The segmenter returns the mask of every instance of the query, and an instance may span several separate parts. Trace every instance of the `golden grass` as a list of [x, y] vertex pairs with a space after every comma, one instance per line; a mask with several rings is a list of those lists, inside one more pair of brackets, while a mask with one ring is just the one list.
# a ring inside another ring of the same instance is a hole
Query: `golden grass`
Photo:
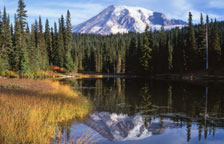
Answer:
[[75, 77], [80, 78], [101, 78], [105, 77], [101, 74], [84, 74], [79, 73], [75, 74]]
[[58, 73], [56, 73], [52, 71], [45, 71], [42, 70], [38, 71], [22, 75], [19, 76], [22, 78], [53, 78], [62, 77], [65, 75]]
[[20, 74], [22, 73], [7, 70], [3, 70], [5, 71], [0, 72], [0, 76], [6, 77], [9, 78], [54, 78], [63, 77], [66, 75], [59, 73], [58, 73], [51, 71], [45, 71], [41, 70], [33, 72], [26, 73]]
[[0, 143], [5, 144], [18, 144], [16, 143], [25, 144], [29, 143], [36, 144], [45, 144], [52, 143], [52, 141], [56, 136], [56, 134], [59, 130], [58, 123], [76, 118], [81, 118], [85, 117], [88, 113], [90, 109], [90, 105], [87, 99], [81, 96], [79, 92], [75, 92], [68, 86], [59, 84], [59, 82], [54, 82], [46, 80], [44, 81], [39, 80], [35, 81], [34, 80], [4, 79], [0, 79]]

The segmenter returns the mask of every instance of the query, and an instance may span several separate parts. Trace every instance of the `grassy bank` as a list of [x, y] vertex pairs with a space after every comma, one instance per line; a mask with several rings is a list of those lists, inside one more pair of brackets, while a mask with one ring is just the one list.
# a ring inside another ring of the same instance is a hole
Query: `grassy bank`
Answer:
[[7, 144], [12, 144], [16, 143], [27, 144], [27, 143], [38, 144], [38, 143], [45, 144], [51, 143], [54, 138], [56, 137], [56, 133], [61, 129], [58, 127], [58, 123], [70, 120], [75, 118], [80, 119], [86, 116], [90, 110], [90, 105], [87, 99], [82, 97], [79, 92], [73, 91], [70, 87], [66, 85], [62, 85], [57, 82], [36, 80], [6, 79], [0, 79], [0, 143]]
[[10, 78], [28, 78], [37, 79], [52, 78], [65, 77], [66, 75], [64, 74], [51, 71], [41, 71], [41, 70], [39, 71], [27, 73], [21, 73], [8, 70], [5, 70], [0, 72], [0, 76]]

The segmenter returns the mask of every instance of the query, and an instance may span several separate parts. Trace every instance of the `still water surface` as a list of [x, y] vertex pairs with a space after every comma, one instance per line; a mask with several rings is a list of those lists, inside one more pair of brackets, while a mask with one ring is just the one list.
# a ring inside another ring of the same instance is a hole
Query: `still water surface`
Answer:
[[81, 137], [90, 136], [91, 141], [100, 144], [183, 144], [187, 143], [194, 144], [224, 144], [224, 83], [197, 83], [157, 81], [147, 81], [140, 79], [110, 78], [112, 79], [79, 79], [67, 80], [64, 82], [69, 84], [76, 89], [80, 90], [84, 96], [90, 99], [94, 106], [94, 111], [84, 120], [79, 122], [75, 121], [70, 122], [66, 127], [63, 132], [66, 141], [70, 141]]

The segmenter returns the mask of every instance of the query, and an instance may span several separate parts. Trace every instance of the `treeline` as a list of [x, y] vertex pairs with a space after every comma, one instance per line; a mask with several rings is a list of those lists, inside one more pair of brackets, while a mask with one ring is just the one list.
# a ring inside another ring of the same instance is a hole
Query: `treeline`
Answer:
[[224, 57], [224, 23], [211, 20], [206, 16], [206, 22], [201, 14], [201, 24], [194, 25], [192, 22], [192, 14], [189, 12], [189, 25], [185, 27], [166, 30], [162, 26], [160, 31], [156, 30], [150, 30], [148, 26], [143, 34], [135, 33], [108, 35], [104, 36], [91, 34], [90, 35], [82, 34], [72, 34], [71, 18], [69, 10], [65, 19], [62, 15], [59, 19], [58, 23], [54, 23], [54, 27], [50, 27], [48, 19], [46, 19], [45, 26], [43, 26], [41, 17], [31, 25], [26, 22], [27, 14], [26, 7], [23, 0], [19, 0], [18, 7], [15, 17], [14, 24], [10, 24], [9, 17], [4, 7], [3, 13], [0, 13], [0, 71], [7, 70], [18, 72], [22, 74], [42, 70], [49, 71], [51, 66], [57, 66], [61, 68], [65, 68], [67, 72], [88, 71], [100, 73], [112, 73], [121, 74], [119, 73], [142, 74], [146, 75], [153, 74], [172, 73], [199, 72], [206, 70], [206, 25], [207, 25], [209, 53], [208, 57], [209, 71], [211, 73], [218, 71], [222, 72]]
[[160, 31], [154, 30], [149, 30], [147, 26], [145, 33], [141, 34], [137, 33], [121, 34], [104, 36], [98, 35], [73, 34], [75, 42], [74, 52], [75, 50], [78, 55], [73, 54], [73, 59], [77, 59], [75, 62], [78, 70], [83, 71], [90, 71], [108, 73], [116, 73], [149, 74], [176, 73], [199, 72], [206, 71], [206, 25], [207, 23], [208, 35], [208, 47], [209, 45], [208, 56], [209, 72], [212, 73], [218, 71], [222, 71], [224, 56], [224, 23], [211, 20], [210, 21], [208, 15], [205, 22], [203, 19], [203, 15], [201, 15], [201, 20], [200, 24], [194, 25], [192, 22], [192, 14], [189, 12], [189, 25], [182, 28], [177, 28], [170, 30], [165, 30], [163, 26]]
[[62, 15], [58, 22], [54, 24], [54, 28], [50, 28], [48, 19], [46, 19], [45, 26], [43, 26], [41, 17], [32, 24], [30, 29], [26, 20], [27, 16], [26, 6], [23, 1], [24, 0], [19, 0], [18, 4], [18, 8], [14, 18], [15, 23], [10, 25], [10, 18], [7, 12], [5, 7], [2, 13], [4, 14], [0, 13], [0, 71], [7, 70], [18, 72], [21, 74], [29, 73], [41, 70], [49, 70], [51, 65], [55, 65], [60, 67], [64, 67], [69, 72], [74, 70], [74, 65], [73, 60], [71, 56], [71, 51], [73, 47], [71, 19], [70, 13], [68, 10], [67, 13], [66, 20]]

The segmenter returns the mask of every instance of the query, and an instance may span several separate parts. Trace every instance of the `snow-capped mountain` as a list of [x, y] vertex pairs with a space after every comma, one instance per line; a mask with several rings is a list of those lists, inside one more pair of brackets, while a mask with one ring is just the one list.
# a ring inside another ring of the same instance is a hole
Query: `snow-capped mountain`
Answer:
[[149, 122], [150, 121], [145, 121], [144, 117], [140, 115], [130, 116], [123, 114], [118, 114], [112, 113], [112, 114], [105, 112], [101, 112], [99, 113], [94, 113], [90, 115], [89, 119], [87, 119], [84, 123], [91, 128], [96, 131], [102, 136], [107, 139], [111, 141], [122, 141], [135, 140], [139, 140], [144, 139], [153, 135], [157, 135], [162, 134], [165, 130], [167, 128], [173, 128], [178, 127], [175, 123], [167, 119], [163, 119], [162, 121], [158, 119], [153, 119]]
[[73, 27], [73, 32], [80, 33], [88, 33], [100, 34], [104, 35], [114, 33], [112, 34], [121, 33], [126, 33], [130, 31], [135, 32], [144, 32], [146, 25], [153, 29], [160, 29], [161, 26], [164, 26], [166, 30], [167, 29], [173, 28], [179, 26], [177, 27], [181, 27], [187, 25], [187, 23], [181, 20], [172, 19], [170, 20], [166, 18], [165, 14], [157, 12], [153, 12], [144, 8], [138, 7], [133, 7], [118, 5], [112, 5], [105, 9], [97, 15], [94, 17], [90, 19], [85, 22]]

